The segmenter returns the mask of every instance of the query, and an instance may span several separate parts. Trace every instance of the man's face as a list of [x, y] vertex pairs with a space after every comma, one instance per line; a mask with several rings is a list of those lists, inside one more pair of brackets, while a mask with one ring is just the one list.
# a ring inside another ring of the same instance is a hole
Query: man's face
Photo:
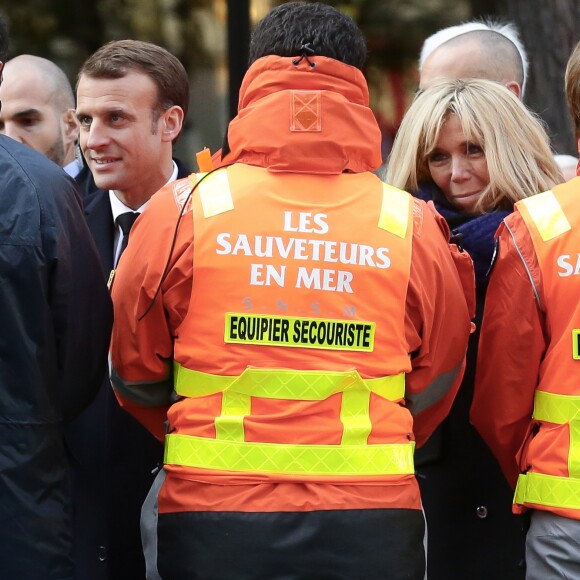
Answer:
[[172, 167], [171, 156], [171, 142], [164, 133], [165, 114], [155, 115], [157, 96], [156, 85], [147, 74], [131, 70], [127, 75], [119, 79], [95, 78], [82, 75], [77, 86], [77, 117], [80, 123], [80, 146], [98, 187], [105, 189], [115, 190], [122, 201], [138, 198], [145, 201], [166, 183], [168, 167]]
[[8, 62], [0, 88], [0, 133], [29, 146], [43, 154], [61, 167], [65, 165], [66, 150], [63, 133], [65, 126], [63, 118], [52, 101], [53, 92], [47, 89], [42, 76], [24, 68], [15, 75], [16, 71], [11, 69]]

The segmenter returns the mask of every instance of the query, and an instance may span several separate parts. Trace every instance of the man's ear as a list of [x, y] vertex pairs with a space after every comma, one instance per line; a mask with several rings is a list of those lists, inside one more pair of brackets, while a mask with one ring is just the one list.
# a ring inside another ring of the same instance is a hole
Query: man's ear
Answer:
[[63, 127], [63, 136], [65, 143], [73, 143], [77, 141], [79, 136], [80, 129], [78, 120], [75, 113], [75, 109], [72, 108], [65, 111], [62, 115], [61, 119]]
[[162, 116], [161, 128], [162, 134], [162, 140], [173, 142], [179, 134], [182, 128], [184, 117], [184, 113], [182, 108], [176, 105], [174, 105], [165, 111]]
[[511, 81], [507, 83], [504, 85], [520, 99], [522, 98], [522, 91], [520, 85], [515, 81]]

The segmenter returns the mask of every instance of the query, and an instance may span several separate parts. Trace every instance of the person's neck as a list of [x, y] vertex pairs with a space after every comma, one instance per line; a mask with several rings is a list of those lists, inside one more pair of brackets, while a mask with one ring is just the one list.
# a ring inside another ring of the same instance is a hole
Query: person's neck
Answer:
[[144, 191], [127, 191], [113, 190], [114, 195], [125, 205], [133, 210], [137, 210], [151, 198], [152, 196], [160, 187], [156, 189]]
[[71, 163], [76, 160], [75, 157], [74, 152], [71, 153], [66, 155], [66, 156], [62, 164], [63, 167], [65, 167]]
[[146, 203], [149, 199], [169, 181], [174, 171], [174, 164], [172, 159], [170, 159], [170, 164], [166, 170], [158, 174], [156, 178], [147, 184], [147, 189], [138, 188], [126, 190], [113, 190], [115, 196], [128, 207], [134, 210], [136, 210]]

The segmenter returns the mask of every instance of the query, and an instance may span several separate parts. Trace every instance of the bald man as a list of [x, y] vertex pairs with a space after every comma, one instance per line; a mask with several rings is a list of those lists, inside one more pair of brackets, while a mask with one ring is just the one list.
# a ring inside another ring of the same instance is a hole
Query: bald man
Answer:
[[75, 113], [75, 105], [74, 94], [67, 76], [57, 65], [46, 59], [31, 55], [20, 55], [6, 62], [3, 73], [3, 81], [0, 87], [0, 133], [8, 136], [35, 149], [66, 170], [72, 177], [76, 177], [81, 167], [75, 156], [75, 146], [79, 133], [79, 128]]
[[502, 83], [520, 98], [522, 97], [525, 78], [524, 65], [521, 54], [514, 42], [501, 33], [493, 30], [473, 30], [451, 38], [436, 48], [426, 56], [420, 71], [420, 88], [424, 89], [430, 86], [434, 81], [442, 79], [473, 78], [482, 78]]
[[[519, 98], [523, 98], [526, 82], [528, 63], [526, 52], [519, 38], [518, 31], [512, 23], [486, 22], [474, 21], [442, 29], [425, 40], [422, 49], [419, 62], [420, 77], [419, 88], [426, 89], [437, 80], [444, 79], [473, 78], [482, 78], [502, 83]], [[554, 155], [565, 181], [573, 178], [576, 174], [577, 159], [569, 155]]]

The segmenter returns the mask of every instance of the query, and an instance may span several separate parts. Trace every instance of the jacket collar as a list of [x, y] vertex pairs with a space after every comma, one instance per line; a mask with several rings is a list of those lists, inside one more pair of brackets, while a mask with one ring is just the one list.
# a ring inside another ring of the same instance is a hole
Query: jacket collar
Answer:
[[369, 107], [368, 87], [361, 71], [356, 68], [326, 57], [311, 57], [314, 67], [305, 59], [268, 56], [257, 60], [246, 73], [240, 91], [238, 114], [229, 125], [228, 134], [229, 151], [222, 163], [240, 162], [265, 167], [273, 171], [284, 171], [335, 174], [346, 172], [374, 171], [381, 163], [381, 134], [375, 118]]

